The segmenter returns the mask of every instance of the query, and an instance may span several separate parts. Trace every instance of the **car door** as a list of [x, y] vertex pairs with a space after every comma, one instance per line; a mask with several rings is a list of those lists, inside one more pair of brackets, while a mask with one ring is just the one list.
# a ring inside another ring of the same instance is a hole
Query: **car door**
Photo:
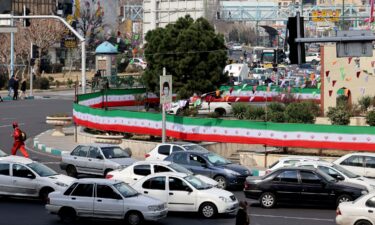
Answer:
[[375, 178], [375, 157], [369, 156], [365, 156], [365, 176], [368, 177]]
[[192, 153], [188, 153], [189, 157], [188, 158], [189, 162], [188, 167], [193, 173], [198, 174], [204, 175], [209, 177], [213, 177], [212, 174], [212, 172], [209, 165], [210, 165], [204, 158], [197, 154]]
[[168, 181], [168, 208], [172, 211], [195, 211], [197, 198], [196, 200], [196, 194], [190, 186], [183, 180], [177, 177], [169, 176]]
[[86, 216], [90, 217], [93, 216], [94, 202], [94, 198], [93, 194], [94, 190], [94, 184], [92, 183], [79, 183], [77, 186], [70, 195], [68, 199], [67, 205], [75, 206], [74, 207], [78, 216]]
[[104, 174], [104, 157], [101, 152], [99, 148], [91, 146], [89, 149], [88, 155], [86, 159], [86, 167], [88, 172], [100, 175]]
[[150, 178], [143, 182], [142, 187], [141, 194], [142, 194], [153, 197], [160, 200], [164, 202], [167, 202], [168, 200], [166, 186], [166, 177], [164, 176], [156, 176], [158, 177], [154, 177]]
[[210, 102], [203, 101], [199, 107], [198, 110], [198, 114], [207, 114], [213, 111], [212, 107], [211, 106]]
[[85, 173], [89, 172], [87, 168], [87, 157], [90, 147], [88, 146], [81, 146], [83, 145], [79, 146], [71, 153], [71, 162], [76, 168], [78, 173]]
[[131, 178], [131, 182], [133, 183], [142, 178], [150, 174], [151, 174], [151, 165], [135, 165], [133, 168], [133, 174]]
[[20, 194], [20, 195], [31, 196], [38, 196], [38, 192], [37, 188], [38, 184], [36, 180], [36, 175], [29, 169], [25, 166], [20, 164], [13, 164], [12, 167], [12, 181], [13, 191]]
[[295, 202], [300, 201], [301, 196], [300, 195], [302, 188], [301, 184], [298, 177], [298, 173], [297, 170], [284, 170], [274, 177], [269, 188], [269, 191], [273, 192], [276, 194], [276, 198], [281, 201], [288, 202]]
[[351, 156], [340, 163], [340, 165], [352, 172], [359, 175], [363, 176], [367, 175], [365, 173], [364, 160], [364, 156], [361, 156], [353, 155]]
[[368, 218], [372, 221], [375, 221], [375, 197], [371, 197], [371, 198], [367, 200], [365, 204], [367, 208], [363, 208], [363, 211], [361, 213], [363, 216]]
[[169, 157], [170, 153], [171, 145], [167, 144], [168, 145], [160, 145], [158, 148], [158, 153], [156, 157], [157, 160], [164, 160], [168, 155]]
[[124, 201], [120, 194], [119, 194], [110, 186], [97, 184], [96, 187], [96, 195], [94, 201], [94, 210], [93, 212], [95, 217], [115, 218], [119, 218], [117, 219], [123, 218], [124, 214]]
[[302, 185], [301, 196], [301, 201], [307, 202], [310, 203], [321, 203], [325, 202], [330, 201], [330, 194], [331, 190], [325, 187], [327, 187], [325, 180], [317, 174], [311, 171], [305, 171], [301, 170], [300, 172], [300, 176]]
[[12, 195], [13, 194], [18, 194], [13, 187], [12, 178], [10, 174], [10, 163], [1, 163], [0, 161], [0, 194]]

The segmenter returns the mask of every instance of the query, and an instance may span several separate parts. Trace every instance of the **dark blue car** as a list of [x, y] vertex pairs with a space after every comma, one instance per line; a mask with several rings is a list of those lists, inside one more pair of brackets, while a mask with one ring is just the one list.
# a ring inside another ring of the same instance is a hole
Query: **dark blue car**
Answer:
[[242, 188], [247, 177], [252, 175], [251, 171], [247, 168], [238, 164], [233, 163], [217, 154], [211, 152], [193, 151], [182, 151], [178, 152], [174, 152], [164, 160], [173, 162], [181, 165], [190, 170], [194, 173], [204, 175], [214, 179], [218, 182], [218, 187], [223, 189], [240, 187]]

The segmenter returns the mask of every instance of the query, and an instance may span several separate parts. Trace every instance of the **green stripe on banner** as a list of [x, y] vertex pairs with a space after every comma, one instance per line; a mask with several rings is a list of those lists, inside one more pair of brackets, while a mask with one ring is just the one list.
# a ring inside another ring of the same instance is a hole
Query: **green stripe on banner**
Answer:
[[[291, 88], [291, 93], [314, 94], [312, 93], [316, 92], [314, 93], [320, 93], [320, 89], [312, 88]], [[252, 91], [253, 89], [253, 87], [251, 86], [247, 86], [244, 88], [243, 89], [241, 85], [239, 86], [234, 86], [233, 89], [235, 91], [239, 90], [244, 91]], [[288, 91], [287, 88], [281, 88], [278, 86], [273, 85], [272, 87], [271, 85], [271, 90], [275, 90], [277, 92], [286, 92]], [[256, 91], [267, 91], [267, 86], [257, 86]], [[233, 87], [229, 86], [222, 86], [221, 85], [220, 90], [224, 91], [228, 91]]]
[[[305, 132], [328, 133], [355, 134], [375, 134], [375, 130], [373, 127], [363, 126], [350, 126], [328, 125], [305, 124], [281, 123], [262, 122], [258, 121], [220, 119], [208, 118], [198, 118], [182, 117], [171, 115], [167, 115], [167, 121], [178, 124], [213, 127], [214, 126], [218, 127], [237, 128], [258, 129], [291, 132]], [[161, 121], [161, 114], [159, 113], [140, 112], [117, 110], [108, 110], [96, 109], [85, 106], [74, 104], [74, 110], [79, 112], [97, 116], [114, 117], [118, 117], [150, 120], [157, 121]]]
[[[133, 89], [111, 89], [107, 90], [107, 95], [120, 95], [137, 94], [142, 94], [146, 93], [146, 89], [144, 88], [137, 88]], [[78, 101], [82, 101], [91, 99], [105, 95], [105, 93], [101, 91], [98, 92], [85, 94], [78, 95]]]

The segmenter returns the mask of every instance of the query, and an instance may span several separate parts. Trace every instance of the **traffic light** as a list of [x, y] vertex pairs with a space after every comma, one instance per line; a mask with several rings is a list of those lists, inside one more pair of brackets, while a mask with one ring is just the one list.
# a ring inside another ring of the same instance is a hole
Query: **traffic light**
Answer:
[[[291, 64], [297, 64], [299, 63], [298, 56], [299, 58], [300, 56], [300, 62], [301, 64], [305, 63], [305, 46], [302, 42], [299, 46], [298, 43], [294, 41], [297, 37], [297, 33], [298, 29], [297, 24], [297, 17], [289, 17], [288, 19], [287, 26], [288, 34], [289, 54], [289, 59]], [[300, 38], [304, 38], [304, 19], [303, 17], [299, 17], [300, 19], [299, 24], [300, 22], [299, 32], [300, 30]], [[298, 49], [300, 49], [301, 55], [299, 56], [298, 54]]]
[[35, 58], [33, 59], [38, 58], [40, 57], [39, 54], [39, 47], [38, 46], [33, 44], [32, 47], [31, 58]]
[[[31, 19], [24, 19], [24, 27], [29, 27], [31, 25], [30, 20]], [[30, 9], [28, 8], [26, 8], [24, 14], [25, 15], [29, 15], [30, 13]]]
[[12, 9], [12, 0], [0, 0], [0, 14], [10, 14]]

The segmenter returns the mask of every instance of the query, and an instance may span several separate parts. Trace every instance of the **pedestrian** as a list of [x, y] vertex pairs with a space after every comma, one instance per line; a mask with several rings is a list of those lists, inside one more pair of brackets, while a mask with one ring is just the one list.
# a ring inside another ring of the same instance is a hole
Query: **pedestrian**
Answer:
[[10, 97], [14, 89], [14, 75], [11, 75], [13, 76], [9, 79], [8, 84], [8, 96]]
[[239, 204], [239, 209], [236, 216], [236, 221], [235, 225], [249, 225], [250, 223], [250, 219], [247, 210], [248, 203], [245, 201], [240, 201]]
[[19, 79], [17, 76], [14, 80], [13, 87], [14, 96], [13, 94], [13, 100], [18, 100], [18, 95], [19, 83]]
[[3, 102], [3, 99], [0, 95], [0, 102]]
[[21, 89], [20, 87], [21, 93], [20, 98], [26, 99], [25, 98], [27, 97], [26, 92], [26, 79], [23, 79], [21, 83]]
[[29, 155], [25, 148], [25, 146], [24, 142], [26, 139], [26, 134], [22, 131], [20, 129], [17, 122], [13, 122], [13, 124], [12, 125], [14, 130], [12, 135], [14, 139], [14, 143], [11, 152], [12, 155], [16, 155], [18, 149], [20, 149], [21, 153], [25, 156], [23, 157], [29, 158]]

